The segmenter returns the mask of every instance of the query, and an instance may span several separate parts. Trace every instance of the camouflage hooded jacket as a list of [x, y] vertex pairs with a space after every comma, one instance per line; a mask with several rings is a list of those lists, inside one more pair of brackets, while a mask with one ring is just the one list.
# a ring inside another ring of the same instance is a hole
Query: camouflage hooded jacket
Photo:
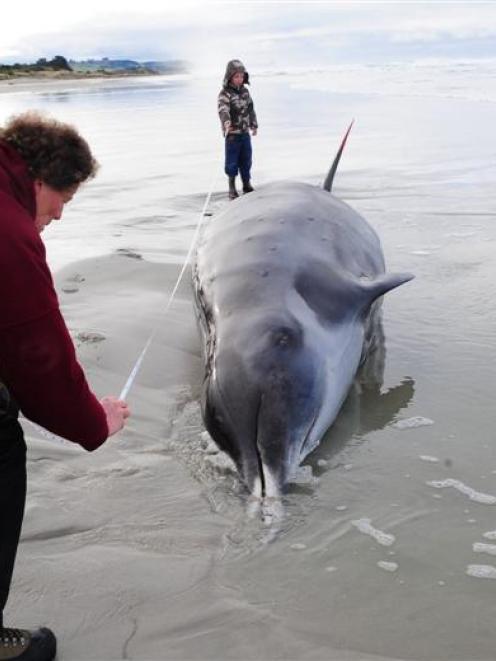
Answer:
[[[228, 131], [239, 134], [247, 132], [250, 129], [257, 129], [258, 125], [253, 103], [248, 89], [246, 86], [249, 82], [249, 75], [244, 66], [239, 60], [230, 60], [227, 65], [222, 88], [218, 96], [218, 111], [224, 136]], [[244, 73], [244, 82], [238, 89], [229, 83], [233, 75], [238, 72]]]

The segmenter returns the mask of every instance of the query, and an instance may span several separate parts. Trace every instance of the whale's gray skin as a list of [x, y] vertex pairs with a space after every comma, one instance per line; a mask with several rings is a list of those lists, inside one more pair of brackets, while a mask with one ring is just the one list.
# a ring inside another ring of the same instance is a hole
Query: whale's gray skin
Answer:
[[204, 342], [205, 376], [202, 398], [202, 414], [207, 429], [217, 445], [231, 456], [250, 492], [259, 496], [275, 496], [280, 494], [305, 456], [314, 449], [339, 412], [359, 367], [374, 344], [374, 330], [379, 321], [382, 295], [412, 278], [411, 274], [386, 274], [380, 241], [374, 230], [357, 212], [325, 190], [305, 183], [282, 182], [268, 185], [233, 202], [207, 225], [199, 244], [193, 270], [195, 297]]

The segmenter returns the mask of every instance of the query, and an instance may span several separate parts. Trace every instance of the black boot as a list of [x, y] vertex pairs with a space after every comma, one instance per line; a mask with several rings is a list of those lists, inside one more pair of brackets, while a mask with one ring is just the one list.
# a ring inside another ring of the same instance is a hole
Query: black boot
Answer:
[[41, 628], [35, 631], [31, 631], [8, 628], [0, 628], [0, 661], [53, 661], [56, 654], [56, 638], [52, 631], [46, 628]]
[[251, 184], [250, 181], [251, 180], [243, 180], [243, 193], [249, 193], [254, 191], [254, 189]]
[[238, 197], [239, 197], [238, 193], [236, 189], [235, 181], [235, 177], [229, 177], [229, 199], [233, 200], [234, 199]]

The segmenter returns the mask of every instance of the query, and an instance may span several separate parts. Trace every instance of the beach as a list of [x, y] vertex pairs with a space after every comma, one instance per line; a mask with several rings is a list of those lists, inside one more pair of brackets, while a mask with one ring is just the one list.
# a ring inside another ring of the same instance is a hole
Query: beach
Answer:
[[[496, 63], [487, 61], [365, 67], [253, 72], [251, 88], [261, 128], [254, 141], [254, 187], [285, 178], [321, 185], [350, 120], [356, 119], [332, 191], [364, 216], [381, 236], [388, 270], [414, 272], [416, 280], [387, 295], [384, 305], [386, 360], [382, 398], [353, 390], [333, 428], [306, 461], [306, 475], [284, 498], [285, 517], [274, 530], [247, 514], [247, 498], [231, 465], [207, 438], [199, 412], [203, 367], [188, 269], [173, 299], [169, 301], [197, 228], [229, 204], [222, 166], [223, 144], [216, 108], [220, 79], [180, 76], [106, 80], [0, 83], [0, 124], [11, 114], [34, 108], [75, 124], [88, 140], [101, 167], [97, 177], [82, 188], [59, 222], [53, 222], [43, 235], [63, 314], [92, 388], [98, 395], [119, 394], [148, 339], [153, 339], [128, 397], [132, 415], [126, 429], [90, 455], [74, 444], [48, 438], [23, 421], [28, 445], [28, 500], [20, 548], [5, 623], [28, 627], [48, 624], [58, 635], [60, 661], [131, 659], [141, 660], [255, 660], [490, 659], [494, 657], [495, 575], [496, 448], [494, 443], [495, 211], [496, 140], [493, 127]], [[206, 216], [201, 212], [210, 193]]]

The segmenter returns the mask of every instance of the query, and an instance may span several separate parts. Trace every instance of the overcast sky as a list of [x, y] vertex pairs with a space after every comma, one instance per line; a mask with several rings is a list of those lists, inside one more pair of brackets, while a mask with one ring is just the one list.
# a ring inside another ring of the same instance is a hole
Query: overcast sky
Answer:
[[228, 2], [169, 1], [165, 7], [159, 5], [166, 3], [148, 0], [86, 0], [74, 3], [56, 0], [35, 3], [9, 2], [2, 6], [0, 28], [0, 62], [29, 61], [58, 54], [75, 59], [93, 57], [128, 58], [142, 60], [187, 59], [197, 71], [223, 68], [226, 60], [239, 56], [251, 68], [283, 69], [288, 66], [323, 66], [344, 62], [391, 62], [410, 59], [454, 58], [460, 60], [496, 57], [496, 1], [484, 2], [409, 1], [357, 2], [350, 0], [343, 2], [232, 1]]

